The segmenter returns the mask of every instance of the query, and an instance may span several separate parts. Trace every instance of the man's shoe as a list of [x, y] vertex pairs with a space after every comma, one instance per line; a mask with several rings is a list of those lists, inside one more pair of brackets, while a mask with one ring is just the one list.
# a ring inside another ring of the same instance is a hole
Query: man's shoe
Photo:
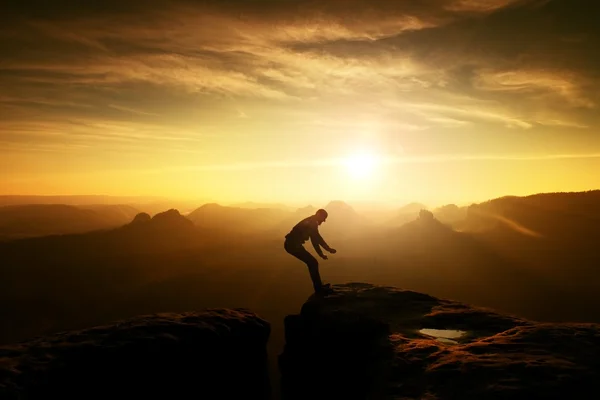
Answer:
[[330, 284], [324, 284], [319, 291], [316, 292], [317, 295], [326, 296], [324, 295], [333, 294], [334, 292], [334, 290], [332, 289]]

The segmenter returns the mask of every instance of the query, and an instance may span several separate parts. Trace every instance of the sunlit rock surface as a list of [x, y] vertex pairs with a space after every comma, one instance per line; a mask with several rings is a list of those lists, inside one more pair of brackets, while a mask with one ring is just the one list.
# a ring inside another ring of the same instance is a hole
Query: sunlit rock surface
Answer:
[[270, 324], [247, 310], [214, 309], [205, 311], [179, 314], [161, 314], [142, 316], [104, 326], [78, 331], [71, 331], [36, 339], [8, 347], [0, 347], [0, 399], [83, 399], [204, 398], [237, 399], [245, 398], [268, 399], [270, 395], [267, 370], [266, 345], [270, 331]]
[[[284, 399], [502, 399], [545, 399], [600, 398], [600, 324], [554, 324], [533, 322], [410, 291], [364, 284], [334, 285], [336, 294], [323, 298], [311, 297], [304, 305], [299, 315], [290, 315], [285, 319], [286, 345], [280, 360]], [[451, 340], [441, 340], [439, 330], [461, 332], [452, 335]], [[422, 334], [421, 329], [427, 329], [438, 336]]]

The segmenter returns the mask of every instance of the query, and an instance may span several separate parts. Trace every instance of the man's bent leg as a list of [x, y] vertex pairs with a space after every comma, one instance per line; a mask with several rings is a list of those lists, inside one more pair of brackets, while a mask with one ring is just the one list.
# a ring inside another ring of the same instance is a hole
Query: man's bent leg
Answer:
[[318, 262], [315, 257], [310, 254], [303, 246], [299, 246], [296, 248], [290, 248], [286, 245], [286, 251], [302, 261], [307, 265], [309, 272], [313, 285], [315, 292], [319, 292], [322, 287], [322, 283], [318, 267]]
[[310, 254], [308, 255], [312, 258], [312, 262], [307, 262], [307, 264], [309, 271], [310, 276], [313, 283], [313, 286], [316, 293], [320, 292], [322, 288], [322, 283], [319, 271], [318, 264], [317, 260], [311, 255]]

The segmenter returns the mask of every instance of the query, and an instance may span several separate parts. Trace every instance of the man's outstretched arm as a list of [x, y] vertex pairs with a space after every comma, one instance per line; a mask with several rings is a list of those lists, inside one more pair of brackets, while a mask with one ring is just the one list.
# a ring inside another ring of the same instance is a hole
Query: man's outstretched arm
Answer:
[[315, 229], [311, 235], [311, 243], [312, 243], [315, 250], [319, 256], [325, 259], [327, 259], [327, 257], [323, 255], [322, 251], [320, 247], [322, 247], [329, 252], [333, 254], [336, 253], [336, 250], [331, 248], [325, 241], [322, 237], [318, 231], [318, 229]]
[[321, 258], [326, 259], [327, 259], [327, 256], [324, 255], [320, 247], [320, 243], [318, 238], [317, 235], [312, 235], [310, 236], [311, 242], [316, 252]]
[[317, 229], [316, 234], [317, 242], [325, 249], [330, 252], [331, 252], [332, 249], [331, 248], [325, 241], [318, 231]]

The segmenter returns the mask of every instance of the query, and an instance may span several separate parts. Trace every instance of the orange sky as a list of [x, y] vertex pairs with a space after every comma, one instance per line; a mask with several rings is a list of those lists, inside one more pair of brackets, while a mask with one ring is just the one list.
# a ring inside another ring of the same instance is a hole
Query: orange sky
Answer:
[[418, 201], [428, 204], [465, 203], [511, 194], [596, 189], [600, 187], [600, 113], [600, 28], [596, 20], [600, 6], [594, 1], [501, 0], [347, 1], [258, 0], [184, 1], [106, 1], [97, 6], [62, 0], [50, 4], [40, 1], [9, 1], [0, 19], [0, 194], [81, 194], [152, 195], [220, 201], [323, 202], [330, 200], [399, 202]]

